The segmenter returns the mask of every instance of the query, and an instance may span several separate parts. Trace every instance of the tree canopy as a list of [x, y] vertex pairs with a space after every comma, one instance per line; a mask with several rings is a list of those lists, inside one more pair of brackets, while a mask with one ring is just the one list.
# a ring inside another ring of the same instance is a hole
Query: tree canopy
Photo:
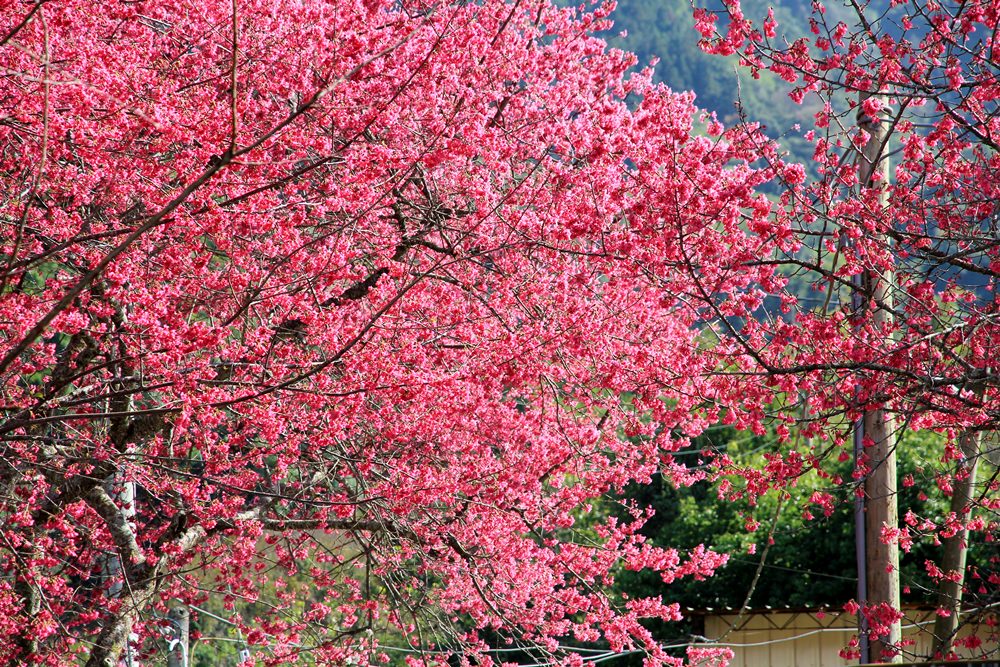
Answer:
[[[757, 29], [732, 2], [722, 24], [702, 8], [694, 13], [706, 49], [775, 73], [828, 103], [810, 134], [821, 175], [815, 182], [752, 122], [726, 127], [694, 106], [692, 94], [672, 92], [598, 37], [613, 6], [562, 8], [547, 2], [150, 1], [109, 4], [41, 0], [0, 16], [0, 634], [0, 661], [110, 666], [156, 642], [166, 602], [218, 600], [265, 663], [375, 664], [389, 660], [378, 643], [387, 630], [402, 636], [412, 664], [494, 662], [496, 640], [579, 665], [567, 642], [606, 641], [613, 650], [642, 650], [651, 664], [675, 663], [642, 621], [679, 619], [679, 604], [655, 595], [623, 600], [610, 590], [619, 570], [651, 571], [664, 582], [710, 576], [726, 559], [705, 545], [655, 546], [642, 532], [643, 508], [572, 529], [589, 502], [655, 476], [683, 488], [706, 478], [674, 456], [711, 424], [776, 435], [779, 446], [755, 466], [718, 453], [714, 470], [741, 480], [719, 488], [722, 499], [752, 501], [836, 460], [849, 439], [847, 424], [874, 407], [948, 436], [944, 456], [958, 461], [958, 435], [990, 428], [997, 414], [995, 347], [997, 62], [982, 32], [998, 20], [992, 3], [899, 4], [893, 17], [935, 27], [913, 39], [884, 37], [862, 11], [855, 28], [814, 18], [815, 45], [775, 43], [773, 17]], [[849, 147], [867, 145], [877, 123], [888, 123], [903, 152], [893, 181], [868, 179]], [[995, 531], [995, 520], [960, 509], [941, 523], [883, 527], [886, 543], [952, 530]], [[864, 92], [860, 130], [844, 120], [838, 94]], [[821, 307], [785, 288], [794, 270], [816, 285]], [[721, 649], [691, 649], [691, 658], [725, 658]], [[995, 513], [996, 502], [983, 492], [977, 506]], [[882, 463], [862, 457], [861, 478]], [[919, 123], [903, 110], [927, 109]], [[981, 290], [962, 280], [983, 275]]]
[[[668, 428], [697, 433], [704, 422], [705, 370], [716, 363], [698, 345], [698, 312], [682, 300], [691, 278], [674, 270], [691, 247], [713, 252], [716, 220], [739, 221], [741, 210], [759, 205], [756, 171], [727, 165], [749, 148], [692, 136], [699, 115], [690, 100], [627, 72], [635, 59], [593, 38], [609, 8], [581, 12], [540, 3], [191, 3], [167, 1], [98, 6], [83, 2], [29, 5], [2, 18], [4, 265], [0, 323], [3, 383], [3, 536], [0, 596], [3, 659], [114, 665], [130, 639], [155, 637], [164, 600], [253, 599], [268, 586], [278, 591], [273, 607], [239, 623], [251, 645], [267, 645], [275, 665], [305, 654], [320, 661], [378, 660], [372, 632], [387, 623], [422, 650], [478, 643], [455, 619], [558, 651], [558, 637], [601, 633], [618, 646], [642, 646], [663, 657], [637, 619], [678, 616], [677, 606], [650, 598], [615, 608], [602, 589], [619, 561], [674, 577], [710, 573], [723, 558], [703, 548], [684, 555], [643, 544], [635, 521], [607, 523], [592, 544], [561, 538], [580, 503], [630, 481], [648, 479], [678, 442], [661, 434], [638, 447], [626, 437]], [[303, 567], [322, 596], [302, 610], [282, 580]]]

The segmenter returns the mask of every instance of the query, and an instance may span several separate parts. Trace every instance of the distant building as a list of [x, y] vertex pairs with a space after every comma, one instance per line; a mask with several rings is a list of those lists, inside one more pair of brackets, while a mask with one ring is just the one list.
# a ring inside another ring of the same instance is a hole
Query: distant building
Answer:
[[[844, 667], [858, 664], [857, 658], [847, 660], [840, 655], [857, 632], [856, 617], [841, 610], [764, 609], [748, 611], [741, 617], [736, 610], [704, 611], [704, 635], [709, 639], [723, 638], [718, 645], [731, 648], [735, 655], [730, 667]], [[955, 651], [962, 660], [987, 660], [1000, 666], [999, 619], [991, 615], [971, 619], [960, 632]], [[905, 616], [903, 620], [904, 661], [926, 660], [932, 649], [932, 632], [936, 616], [933, 608], [904, 608]]]

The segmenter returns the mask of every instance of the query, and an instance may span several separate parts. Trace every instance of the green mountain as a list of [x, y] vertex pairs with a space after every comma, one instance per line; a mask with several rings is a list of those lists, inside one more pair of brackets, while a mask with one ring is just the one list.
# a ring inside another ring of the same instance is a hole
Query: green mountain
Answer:
[[[706, 55], [698, 46], [700, 35], [695, 29], [689, 0], [620, 0], [613, 16], [616, 25], [605, 36], [611, 45], [633, 52], [639, 57], [639, 67], [647, 65], [654, 59], [660, 59], [655, 68], [655, 78], [677, 91], [693, 90], [696, 94], [698, 106], [713, 112], [728, 126], [742, 119], [763, 123], [773, 138], [782, 138], [787, 148], [798, 161], [809, 161], [813, 151], [801, 137], [818, 109], [818, 100], [807, 98], [801, 106], [789, 99], [790, 85], [769, 72], [762, 72], [759, 79], [754, 79], [746, 69], [738, 68], [737, 58]], [[811, 0], [784, 0], [778, 3], [769, 3], [765, 0], [746, 0], [743, 4], [747, 17], [758, 22], [766, 16], [769, 7], [773, 7], [778, 21], [779, 41], [786, 34], [790, 39], [809, 34], [808, 19], [811, 9]], [[801, 124], [802, 130], [793, 130], [795, 124]]]

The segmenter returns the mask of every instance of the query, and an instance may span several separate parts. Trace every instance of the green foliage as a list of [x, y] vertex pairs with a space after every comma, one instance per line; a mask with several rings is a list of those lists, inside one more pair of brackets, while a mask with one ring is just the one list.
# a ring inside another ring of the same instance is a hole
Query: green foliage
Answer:
[[[694, 610], [738, 608], [747, 600], [749, 607], [839, 607], [856, 596], [856, 567], [854, 529], [854, 485], [851, 480], [852, 459], [832, 460], [840, 451], [835, 449], [824, 464], [833, 477], [822, 478], [811, 471], [799, 478], [793, 486], [767, 493], [754, 501], [721, 499], [718, 482], [703, 481], [686, 488], [676, 488], [657, 474], [649, 485], [630, 485], [614, 502], [654, 508], [655, 512], [642, 531], [656, 545], [690, 549], [700, 544], [710, 545], [714, 550], [730, 554], [730, 562], [712, 578], [702, 582], [685, 579], [668, 585], [646, 572], [622, 572], [616, 580], [622, 592], [632, 597], [660, 594]], [[911, 511], [918, 516], [940, 522], [949, 510], [949, 501], [935, 481], [951, 464], [941, 462], [945, 439], [936, 433], [907, 431], [900, 436], [898, 461], [900, 517]], [[705, 450], [724, 452], [738, 462], [760, 469], [763, 455], [778, 449], [774, 436], [754, 436], [721, 426], [695, 440], [692, 445], [677, 455], [691, 469], [703, 465]], [[932, 603], [937, 590], [925, 571], [925, 561], [940, 559], [940, 547], [931, 540], [917, 539], [908, 553], [901, 553], [903, 603]], [[970, 550], [969, 563], [986, 563], [996, 549], [973, 543]], [[809, 500], [815, 491], [830, 493], [835, 499], [829, 515]], [[691, 627], [659, 628], [665, 642], [680, 638]], [[752, 595], [748, 595], [770, 535], [772, 541]], [[839, 485], [832, 483], [837, 475], [844, 481]], [[748, 530], [748, 524], [757, 524], [756, 531]]]
[[[803, 509], [810, 494], [823, 482], [809, 475], [788, 491], [764, 495], [756, 501], [719, 499], [718, 485], [704, 480], [688, 488], [675, 488], [658, 475], [649, 486], [633, 485], [625, 491], [623, 500], [654, 508], [656, 512], [643, 531], [655, 543], [689, 549], [701, 544], [711, 545], [714, 550], [731, 554], [729, 564], [710, 579], [703, 582], [684, 580], [666, 586], [645, 573], [627, 573], [620, 578], [622, 589], [631, 595], [648, 594], [650, 588], [659, 588], [665, 596], [694, 609], [740, 607], [745, 601], [773, 525], [773, 541], [757, 586], [750, 600], [750, 606], [812, 606], [847, 600], [855, 594], [852, 507], [850, 503], [835, 503], [833, 514], [828, 517], [817, 511], [813, 520], [804, 519]], [[701, 436], [678, 457], [696, 466], [702, 449], [709, 448], [751, 461], [774, 449], [773, 439], [740, 433], [727, 427], [713, 430], [711, 434]], [[748, 531], [748, 521], [760, 524], [755, 532]]]

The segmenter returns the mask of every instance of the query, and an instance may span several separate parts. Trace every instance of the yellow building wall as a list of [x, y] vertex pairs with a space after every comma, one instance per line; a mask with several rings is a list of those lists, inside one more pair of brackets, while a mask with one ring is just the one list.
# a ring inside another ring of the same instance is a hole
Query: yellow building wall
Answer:
[[[705, 621], [705, 636], [712, 639], [724, 637], [719, 645], [731, 648], [735, 655], [730, 667], [841, 667], [858, 664], [857, 660], [844, 660], [838, 653], [847, 646], [856, 632], [856, 617], [841, 611], [811, 612], [774, 611], [749, 613], [740, 618], [737, 613], [706, 616]], [[934, 610], [908, 610], [903, 621], [904, 660], [919, 660], [930, 656], [935, 615]], [[983, 625], [978, 628], [968, 627], [959, 633], [959, 638], [978, 633], [984, 644], [978, 649], [959, 648], [957, 652], [961, 658], [970, 660], [995, 655], [998, 648], [996, 627]]]

